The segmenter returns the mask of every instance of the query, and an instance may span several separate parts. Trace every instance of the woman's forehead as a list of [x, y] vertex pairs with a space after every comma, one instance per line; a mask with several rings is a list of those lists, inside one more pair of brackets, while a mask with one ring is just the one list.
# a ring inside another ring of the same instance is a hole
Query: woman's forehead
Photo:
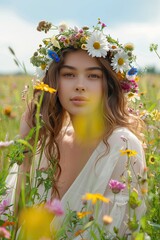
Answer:
[[72, 66], [76, 68], [84, 67], [85, 68], [100, 67], [101, 65], [97, 59], [98, 58], [94, 58], [90, 56], [86, 53], [87, 52], [83, 50], [80, 50], [76, 51], [70, 52], [65, 55], [63, 65]]

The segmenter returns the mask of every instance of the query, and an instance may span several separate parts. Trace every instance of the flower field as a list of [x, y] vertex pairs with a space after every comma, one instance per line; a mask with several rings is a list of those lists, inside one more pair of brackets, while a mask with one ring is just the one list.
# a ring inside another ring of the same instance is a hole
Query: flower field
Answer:
[[[146, 125], [144, 147], [146, 156], [147, 166], [144, 170], [147, 174], [148, 190], [145, 187], [142, 192], [146, 198], [147, 212], [138, 223], [134, 218], [130, 224], [130, 230], [134, 233], [132, 237], [133, 240], [146, 240], [151, 239], [156, 240], [160, 240], [160, 157], [160, 75], [155, 75], [145, 74], [140, 77], [139, 83], [140, 89], [140, 99], [133, 99], [131, 95], [130, 100], [133, 106], [132, 111], [135, 111], [144, 121]], [[27, 99], [32, 93], [32, 76], [14, 75], [16, 76], [0, 76], [0, 148], [0, 239], [15, 239], [15, 233], [17, 226], [17, 221], [16, 217], [11, 215], [8, 203], [2, 199], [6, 189], [4, 183], [5, 177], [4, 173], [6, 173], [10, 162], [10, 158], [14, 158], [13, 153], [15, 151], [10, 145], [18, 138], [20, 118], [26, 107]], [[57, 238], [52, 238], [48, 227], [53, 216], [62, 212], [59, 201], [55, 203], [46, 203], [49, 205], [41, 205], [39, 209], [35, 208], [31, 209], [31, 215], [34, 214], [36, 220], [35, 223], [35, 228], [30, 225], [31, 217], [26, 212], [22, 212], [22, 215], [25, 215], [26, 223], [23, 230], [30, 228], [28, 237], [22, 234], [19, 238], [21, 240], [30, 240], [72, 239], [65, 235], [64, 229], [61, 229]], [[76, 217], [73, 213], [69, 212], [70, 230], [71, 232], [75, 230], [74, 225], [75, 223], [79, 230], [74, 231], [74, 236], [82, 236], [81, 239], [83, 239], [83, 232], [89, 229], [92, 237], [91, 239], [99, 240], [94, 233], [93, 229], [96, 228], [100, 233], [101, 239], [112, 239], [105, 235], [103, 228], [97, 227], [97, 223], [91, 219], [86, 223], [83, 222], [85, 217], [93, 213], [84, 208], [87, 211], [79, 212]], [[108, 200], [98, 195], [97, 195], [90, 198], [94, 204], [98, 201], [108, 202]], [[139, 204], [137, 197], [136, 192], [131, 193], [134, 204]], [[112, 220], [109, 216], [104, 217], [105, 224], [109, 224]], [[114, 239], [125, 240], [130, 238], [118, 237], [118, 233], [115, 228], [116, 237]], [[55, 211], [50, 211], [51, 205], [53, 204]], [[46, 225], [47, 233], [44, 233], [44, 226]], [[44, 216], [46, 216], [45, 225], [41, 222], [44, 222]], [[88, 196], [86, 196], [84, 201], [88, 201]], [[32, 229], [34, 233], [35, 238], [32, 236]], [[44, 234], [46, 234], [45, 237], [40, 237]], [[121, 189], [121, 190], [125, 187], [121, 185]], [[87, 227], [82, 228], [83, 224]], [[39, 228], [42, 229], [39, 233]], [[96, 211], [98, 207], [95, 207]], [[36, 228], [37, 232], [34, 232]]]

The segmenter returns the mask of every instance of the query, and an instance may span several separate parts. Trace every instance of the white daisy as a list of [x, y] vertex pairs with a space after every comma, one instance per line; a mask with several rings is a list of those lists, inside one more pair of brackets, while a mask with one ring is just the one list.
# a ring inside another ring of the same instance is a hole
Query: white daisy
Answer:
[[123, 73], [123, 72], [128, 70], [129, 66], [129, 64], [128, 55], [124, 52], [118, 52], [120, 53], [116, 53], [112, 59], [111, 61], [111, 65], [116, 72], [116, 73], [120, 72]]
[[131, 101], [135, 103], [138, 99], [139, 102], [140, 98], [140, 95], [138, 93], [134, 93], [130, 92], [126, 94], [127, 96], [128, 101]]
[[117, 52], [121, 49], [116, 45], [118, 44], [112, 43], [114, 44], [109, 44], [109, 50], [112, 52]]
[[93, 57], [106, 57], [107, 53], [108, 49], [109, 51], [108, 44], [108, 43], [105, 37], [102, 33], [98, 31], [94, 31], [91, 35], [89, 39], [87, 41], [86, 47], [89, 55], [91, 55]]
[[44, 70], [43, 71], [41, 67], [36, 67], [34, 74], [35, 77], [36, 75], [36, 78], [40, 79], [44, 77], [46, 73], [46, 69]]

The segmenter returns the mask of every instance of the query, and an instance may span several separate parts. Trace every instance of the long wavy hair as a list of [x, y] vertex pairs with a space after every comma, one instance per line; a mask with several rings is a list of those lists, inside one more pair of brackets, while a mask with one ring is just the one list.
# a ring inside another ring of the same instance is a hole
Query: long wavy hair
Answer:
[[[140, 137], [141, 125], [141, 121], [135, 116], [130, 114], [128, 110], [127, 102], [120, 84], [120, 80], [118, 78], [116, 74], [112, 69], [109, 61], [106, 56], [106, 58], [97, 58], [97, 60], [100, 64], [103, 70], [105, 77], [103, 81], [103, 112], [104, 126], [108, 126], [105, 130], [104, 136], [103, 140], [107, 147], [109, 152], [109, 145], [107, 141], [113, 130], [119, 127], [126, 127], [134, 133], [138, 137]], [[41, 112], [42, 119], [43, 124], [40, 130], [39, 139], [39, 148], [42, 148], [42, 143], [46, 140], [44, 149], [45, 155], [51, 165], [55, 166], [56, 163], [56, 173], [53, 177], [53, 189], [52, 193], [58, 193], [57, 185], [57, 181], [61, 173], [60, 163], [60, 153], [57, 141], [57, 139], [64, 125], [66, 118], [66, 112], [60, 102], [58, 96], [58, 90], [56, 94], [51, 94], [47, 92], [44, 93], [43, 102], [42, 101]], [[43, 82], [47, 84], [53, 88], [58, 89], [58, 85], [59, 73], [61, 66], [63, 65], [66, 54], [73, 51], [77, 51], [77, 49], [65, 49], [62, 53], [59, 63], [52, 62], [43, 79]], [[36, 106], [32, 104], [31, 114], [32, 126], [33, 128], [35, 125], [35, 120]], [[35, 93], [36, 96], [37, 89]]]

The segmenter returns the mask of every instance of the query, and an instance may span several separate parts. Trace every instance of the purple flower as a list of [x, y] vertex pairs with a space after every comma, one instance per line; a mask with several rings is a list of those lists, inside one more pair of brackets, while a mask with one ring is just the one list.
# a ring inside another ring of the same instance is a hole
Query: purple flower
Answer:
[[126, 187], [126, 185], [125, 184], [120, 182], [116, 180], [112, 180], [112, 178], [109, 183], [109, 186], [113, 193], [116, 194], [118, 193]]
[[62, 205], [60, 201], [61, 200], [55, 199], [52, 201], [50, 201], [46, 202], [45, 206], [49, 211], [53, 213], [57, 216], [60, 216], [64, 214], [64, 209], [63, 211]]
[[0, 214], [3, 214], [7, 209], [9, 205], [9, 200], [3, 200], [0, 204]]
[[60, 59], [57, 53], [49, 49], [48, 52], [48, 56], [56, 62], [56, 63], [60, 61]]
[[105, 23], [101, 23], [102, 27], [102, 28], [106, 27], [106, 24]]

